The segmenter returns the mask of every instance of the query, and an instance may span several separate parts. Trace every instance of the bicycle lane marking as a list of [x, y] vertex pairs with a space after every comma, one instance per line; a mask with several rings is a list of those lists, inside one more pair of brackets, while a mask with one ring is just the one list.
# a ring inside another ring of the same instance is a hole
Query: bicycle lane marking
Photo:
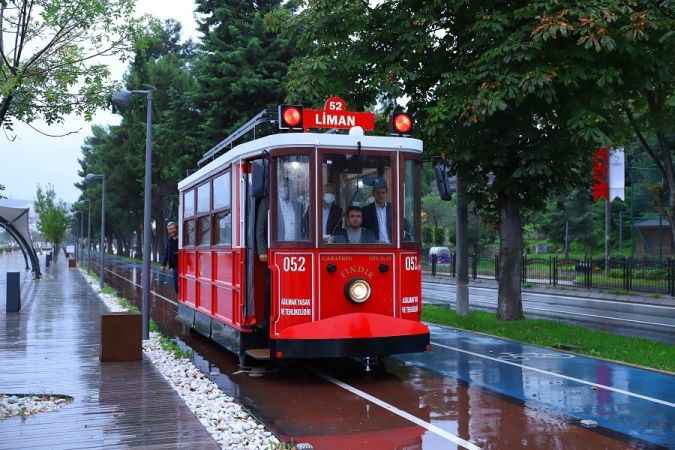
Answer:
[[468, 450], [482, 450], [477, 445], [445, 430], [433, 424], [423, 420], [399, 408], [355, 387], [323, 373], [317, 372], [320, 377], [353, 394], [376, 405], [429, 431]]

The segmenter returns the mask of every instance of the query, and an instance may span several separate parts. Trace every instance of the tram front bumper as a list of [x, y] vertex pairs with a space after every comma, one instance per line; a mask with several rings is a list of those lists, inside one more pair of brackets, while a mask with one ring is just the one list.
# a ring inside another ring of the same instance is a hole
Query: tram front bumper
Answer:
[[352, 313], [288, 327], [271, 339], [272, 357], [300, 359], [375, 356], [382, 356], [394, 354], [423, 352], [427, 350], [430, 342], [429, 328], [425, 325], [416, 321], [369, 313]]

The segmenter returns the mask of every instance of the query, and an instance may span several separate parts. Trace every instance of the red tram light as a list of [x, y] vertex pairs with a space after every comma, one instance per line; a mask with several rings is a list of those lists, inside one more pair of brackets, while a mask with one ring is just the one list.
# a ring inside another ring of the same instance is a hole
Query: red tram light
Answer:
[[413, 129], [413, 121], [410, 115], [402, 112], [397, 112], [392, 116], [391, 125], [392, 131], [399, 134], [410, 134]]
[[303, 129], [303, 116], [302, 107], [298, 106], [287, 105], [283, 105], [279, 107], [279, 129]]

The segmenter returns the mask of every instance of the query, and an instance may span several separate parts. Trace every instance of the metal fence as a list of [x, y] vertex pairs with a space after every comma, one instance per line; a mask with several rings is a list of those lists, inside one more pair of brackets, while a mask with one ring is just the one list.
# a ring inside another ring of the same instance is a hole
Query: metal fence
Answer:
[[[556, 257], [523, 257], [521, 282], [525, 287], [534, 285], [588, 289], [603, 289], [663, 294], [675, 296], [675, 259], [667, 259], [610, 258], [607, 266], [604, 259], [585, 258], [581, 259], [568, 259]], [[499, 279], [499, 256], [469, 256], [469, 276], [473, 279]], [[434, 272], [438, 275], [456, 277], [456, 255], [452, 252], [446, 260], [433, 264], [432, 258], [427, 258], [425, 269]]]

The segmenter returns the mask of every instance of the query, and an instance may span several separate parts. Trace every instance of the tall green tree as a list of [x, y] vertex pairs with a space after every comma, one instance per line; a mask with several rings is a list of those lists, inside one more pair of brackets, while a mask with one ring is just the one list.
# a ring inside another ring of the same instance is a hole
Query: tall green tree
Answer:
[[[149, 85], [154, 86], [153, 101], [153, 164], [152, 217], [157, 225], [154, 238], [155, 257], [161, 245], [166, 220], [175, 219], [177, 210], [177, 181], [184, 177], [188, 168], [193, 168], [204, 149], [197, 139], [198, 114], [189, 97], [195, 88], [195, 80], [192, 70], [194, 47], [190, 41], [182, 43], [180, 37], [181, 26], [174, 20], [162, 22], [153, 19], [146, 22], [144, 29], [136, 35], [134, 42], [134, 56], [124, 80], [130, 90]], [[121, 112], [123, 116], [120, 125], [108, 128], [92, 127], [93, 134], [83, 144], [80, 175], [84, 177], [88, 173], [106, 173], [108, 177], [107, 188], [107, 239], [115, 241], [117, 249], [126, 255], [134, 251], [140, 257], [142, 228], [144, 164], [146, 127], [146, 102], [144, 97], [138, 96], [129, 109]], [[83, 191], [82, 200], [100, 202], [100, 184], [78, 184]], [[98, 211], [94, 209], [93, 222], [99, 222]]]
[[675, 4], [671, 1], [638, 1], [608, 0], [585, 2], [562, 0], [539, 7], [539, 24], [533, 31], [533, 38], [545, 43], [544, 49], [552, 60], [566, 59], [568, 65], [575, 66], [581, 61], [593, 60], [594, 66], [589, 68], [589, 76], [598, 77], [597, 89], [590, 98], [603, 98], [602, 119], [618, 128], [613, 136], [618, 143], [628, 140], [636, 141], [643, 152], [654, 161], [663, 180], [653, 191], [658, 211], [670, 221], [673, 240], [675, 240], [675, 58]]
[[[570, 66], [565, 58], [551, 59], [544, 50], [545, 45], [536, 32], [543, 9], [555, 6], [556, 1], [484, 3], [463, 0], [418, 2], [384, 1], [374, 5], [358, 0], [332, 2], [326, 1], [305, 2], [298, 15], [286, 21], [288, 30], [301, 30], [306, 37], [299, 39], [310, 54], [292, 64], [290, 85], [309, 93], [330, 87], [327, 82], [344, 73], [344, 79], [332, 84], [336, 86], [351, 85], [384, 105], [407, 99], [407, 108], [414, 113], [428, 150], [446, 154], [467, 181], [470, 196], [485, 214], [494, 214], [500, 235], [500, 268], [498, 316], [503, 319], [522, 318], [520, 283], [523, 242], [523, 215], [541, 207], [550, 194], [567, 190], [576, 185], [590, 170], [590, 156], [594, 145], [609, 142], [604, 124], [592, 106], [580, 101], [597, 88], [599, 77], [591, 56]], [[582, 42], [569, 52], [586, 54]], [[496, 176], [494, 183], [488, 186], [488, 174]], [[586, 32], [595, 25], [591, 19]], [[328, 92], [315, 92], [320, 97]]]
[[38, 218], [37, 226], [39, 231], [45, 239], [53, 245], [53, 251], [54, 259], [58, 259], [59, 248], [65, 237], [69, 222], [69, 215], [67, 205], [61, 200], [57, 200], [55, 191], [52, 185], [48, 185], [45, 189], [38, 185], [34, 205]]
[[99, 62], [102, 56], [122, 57], [134, 27], [134, 22], [131, 18], [135, 0], [0, 0], [0, 130], [11, 130], [15, 122], [20, 121], [29, 124], [39, 118], [50, 124], [61, 121], [68, 113], [78, 113], [90, 117], [96, 109], [106, 105], [110, 88], [108, 65]]
[[[159, 253], [165, 234], [165, 225], [168, 220], [177, 220], [177, 182], [186, 176], [187, 170], [195, 167], [199, 158], [208, 147], [199, 139], [198, 126], [202, 119], [191, 98], [197, 87], [193, 66], [195, 62], [195, 48], [193, 42], [180, 43], [181, 25], [172, 19], [162, 22], [152, 20], [134, 44], [134, 58], [126, 78], [129, 89], [149, 84], [156, 88], [153, 97], [153, 135], [155, 151], [153, 157], [153, 218], [157, 224], [154, 243], [155, 255]], [[138, 98], [135, 106], [125, 112], [122, 125], [128, 134], [127, 145], [132, 158], [138, 158], [139, 167], [143, 167], [146, 126], [146, 111], [144, 98]], [[142, 193], [143, 174], [139, 173], [139, 188]]]
[[214, 144], [265, 107], [281, 103], [286, 96], [285, 83], [289, 64], [295, 53], [288, 40], [279, 33], [270, 30], [265, 23], [265, 14], [282, 9], [280, 0], [255, 1], [251, 0], [197, 0], [197, 7], [199, 30], [202, 34], [199, 57], [195, 67], [198, 85], [194, 98], [201, 115], [200, 128], [206, 142]]
[[567, 230], [569, 242], [568, 251], [570, 251], [573, 243], [577, 243], [588, 255], [592, 255], [594, 250], [603, 242], [604, 220], [602, 224], [602, 230], [596, 230], [594, 226], [595, 213], [589, 190], [581, 188], [561, 195], [553, 196], [547, 200], [545, 207], [541, 212], [533, 217], [533, 221], [537, 229], [545, 235], [549, 241], [559, 248], [565, 248], [565, 234]]

